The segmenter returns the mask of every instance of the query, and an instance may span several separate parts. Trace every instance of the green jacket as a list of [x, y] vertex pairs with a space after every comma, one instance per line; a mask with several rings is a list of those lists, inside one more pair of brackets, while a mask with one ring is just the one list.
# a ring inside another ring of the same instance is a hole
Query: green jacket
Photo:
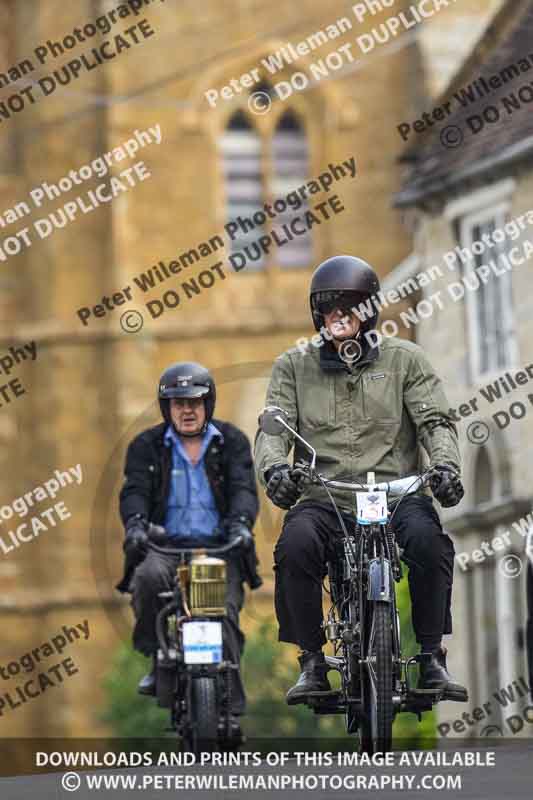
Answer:
[[[277, 358], [274, 364], [265, 404], [279, 406], [287, 412], [289, 424], [317, 450], [317, 470], [329, 479], [366, 482], [367, 471], [375, 471], [377, 481], [390, 480], [421, 472], [427, 464], [422, 448], [426, 451], [430, 464], [447, 464], [460, 473], [460, 462], [457, 429], [448, 411], [449, 406], [441, 384], [419, 345], [397, 338], [386, 338], [379, 347], [370, 347], [351, 370], [328, 342], [318, 348], [309, 343], [305, 351], [293, 347]], [[255, 462], [259, 481], [265, 486], [265, 473], [271, 466], [287, 463], [294, 438], [289, 432], [277, 437], [258, 431], [255, 442]], [[322, 486], [308, 486], [300, 499], [329, 502]], [[354, 508], [354, 494], [334, 490], [333, 494], [339, 505], [347, 509]], [[293, 461], [310, 459], [310, 454], [296, 441]]]

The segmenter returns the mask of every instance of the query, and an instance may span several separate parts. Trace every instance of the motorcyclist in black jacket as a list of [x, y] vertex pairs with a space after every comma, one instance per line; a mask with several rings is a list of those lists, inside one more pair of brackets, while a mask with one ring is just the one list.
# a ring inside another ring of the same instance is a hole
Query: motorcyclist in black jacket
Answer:
[[[162, 602], [157, 593], [171, 588], [177, 561], [175, 556], [163, 555], [147, 549], [149, 522], [164, 526], [168, 534], [156, 544], [171, 547], [217, 546], [241, 535], [245, 543], [227, 556], [228, 591], [226, 600], [227, 616], [224, 621], [224, 656], [238, 664], [244, 647], [244, 636], [239, 627], [239, 615], [244, 599], [243, 581], [247, 581], [251, 589], [261, 586], [252, 530], [258, 511], [258, 499], [249, 440], [244, 433], [230, 423], [213, 419], [217, 389], [207, 368], [192, 362], [180, 362], [169, 367], [160, 378], [159, 401], [164, 422], [141, 433], [129, 444], [126, 457], [124, 484], [120, 493], [120, 514], [125, 527], [125, 574], [116, 588], [123, 592], [130, 591], [136, 620], [133, 636], [133, 647], [148, 656], [155, 656], [157, 649], [155, 621]], [[233, 670], [232, 713], [235, 718], [245, 711], [245, 694], [239, 672]], [[139, 693], [155, 695], [155, 668], [139, 682]]]

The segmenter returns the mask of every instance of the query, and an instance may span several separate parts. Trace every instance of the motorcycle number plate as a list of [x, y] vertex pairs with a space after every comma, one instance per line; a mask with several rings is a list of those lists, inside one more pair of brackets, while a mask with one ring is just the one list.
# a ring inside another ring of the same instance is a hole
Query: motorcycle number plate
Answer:
[[382, 491], [377, 491], [373, 492], [356, 492], [357, 506], [357, 521], [361, 524], [366, 525], [378, 523], [379, 524], [387, 522], [387, 501], [386, 492]]
[[183, 634], [184, 659], [186, 664], [207, 664], [218, 663], [222, 661], [222, 623], [218, 621], [192, 621], [183, 624], [182, 630]]

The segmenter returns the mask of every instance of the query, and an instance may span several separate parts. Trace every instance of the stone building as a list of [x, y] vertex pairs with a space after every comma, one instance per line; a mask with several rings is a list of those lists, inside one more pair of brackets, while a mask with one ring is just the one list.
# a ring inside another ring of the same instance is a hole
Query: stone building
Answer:
[[[307, 295], [309, 274], [320, 260], [336, 252], [354, 252], [373, 262], [382, 276], [409, 254], [411, 234], [389, 202], [400, 182], [398, 125], [428, 96], [421, 58], [436, 81], [454, 70], [449, 51], [454, 29], [465, 47], [486, 23], [498, 3], [467, 0], [442, 12], [422, 28], [420, 47], [411, 31], [363, 56], [356, 51], [355, 38], [390, 16], [389, 10], [359, 22], [346, 4], [336, 0], [319, 9], [314, 1], [266, 4], [257, 0], [146, 2], [140, 15], [109, 16], [128, 3], [88, 0], [75, 3], [0, 0], [0, 101], [7, 104], [0, 116], [0, 197], [2, 209], [13, 209], [37, 187], [58, 182], [141, 132], [159, 127], [162, 143], [146, 145], [133, 159], [112, 162], [114, 177], [140, 159], [150, 176], [118, 196], [76, 216], [59, 230], [60, 210], [78, 194], [74, 187], [14, 223], [2, 215], [0, 243], [27, 224], [32, 232], [31, 244], [1, 263], [2, 352], [35, 341], [37, 358], [20, 364], [7, 378], [19, 378], [26, 392], [1, 408], [2, 508], [44, 482], [56, 471], [81, 463], [84, 481], [60, 494], [72, 517], [0, 558], [2, 640], [0, 665], [12, 661], [53, 636], [63, 626], [90, 620], [90, 640], [69, 644], [69, 652], [80, 671], [61, 686], [61, 703], [51, 690], [0, 717], [0, 729], [12, 736], [96, 735], [104, 731], [94, 712], [101, 702], [100, 683], [114, 649], [128, 634], [131, 614], [111, 589], [121, 570], [121, 534], [116, 505], [125, 446], [136, 431], [158, 420], [154, 391], [162, 368], [177, 359], [199, 360], [213, 369], [219, 385], [218, 414], [241, 425], [252, 437], [273, 357], [311, 331]], [[353, 157], [357, 176], [340, 175], [330, 188], [304, 198], [309, 209], [337, 194], [343, 210], [304, 233], [236, 271], [228, 257], [289, 222], [289, 211], [218, 245], [227, 223], [287, 194]], [[265, 585], [250, 601], [242, 620], [246, 631], [272, 612], [272, 548], [281, 517], [264, 502], [256, 531]], [[143, 314], [144, 328], [128, 333], [131, 316], [119, 323], [125, 310]], [[55, 213], [53, 228], [45, 238], [35, 235], [35, 223]], [[134, 280], [151, 269], [155, 287], [145, 293]], [[127, 36], [129, 47], [116, 44], [115, 36], [145, 19], [145, 25]], [[90, 179], [78, 192], [86, 198], [107, 177]], [[281, 101], [275, 84], [292, 82], [296, 89]], [[163, 272], [159, 262], [180, 264], [182, 274]], [[125, 294], [106, 308], [102, 301], [130, 288], [131, 303]], [[211, 89], [220, 92], [215, 107], [205, 97]], [[442, 23], [448, 32], [441, 51], [438, 30]], [[29, 59], [31, 71], [9, 72]], [[77, 27], [85, 31], [86, 41], [74, 38]], [[74, 75], [72, 61], [86, 58]], [[90, 311], [86, 325], [77, 312]], [[234, 79], [238, 88], [221, 93]]]
[[[410, 304], [410, 312], [395, 316], [401, 332], [410, 331], [440, 369], [458, 425], [462, 447], [466, 495], [460, 506], [445, 513], [445, 524], [454, 536], [456, 549], [455, 628], [450, 645], [453, 669], [470, 685], [470, 711], [481, 709], [471, 720], [443, 730], [448, 736], [528, 735], [528, 720], [522, 716], [528, 701], [525, 641], [526, 609], [526, 537], [533, 523], [531, 479], [533, 464], [529, 442], [533, 433], [532, 399], [533, 355], [531, 336], [533, 229], [532, 121], [531, 116], [533, 61], [530, 40], [533, 24], [532, 2], [507, 2], [442, 93], [423, 109], [431, 116], [439, 108], [444, 115], [412, 136], [403, 158], [407, 172], [394, 204], [405, 213], [414, 231], [413, 253], [388, 276], [385, 289], [402, 286], [402, 299]], [[448, 703], [439, 708], [441, 724], [454, 722], [464, 709]]]

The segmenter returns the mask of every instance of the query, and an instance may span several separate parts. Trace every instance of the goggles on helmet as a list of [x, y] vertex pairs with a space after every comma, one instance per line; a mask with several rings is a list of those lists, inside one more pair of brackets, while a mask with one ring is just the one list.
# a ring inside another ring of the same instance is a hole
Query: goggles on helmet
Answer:
[[347, 291], [322, 291], [314, 293], [312, 297], [313, 307], [317, 312], [323, 315], [327, 315], [338, 309], [344, 314], [348, 314], [353, 313], [353, 309], [357, 307], [363, 298], [359, 293]]

